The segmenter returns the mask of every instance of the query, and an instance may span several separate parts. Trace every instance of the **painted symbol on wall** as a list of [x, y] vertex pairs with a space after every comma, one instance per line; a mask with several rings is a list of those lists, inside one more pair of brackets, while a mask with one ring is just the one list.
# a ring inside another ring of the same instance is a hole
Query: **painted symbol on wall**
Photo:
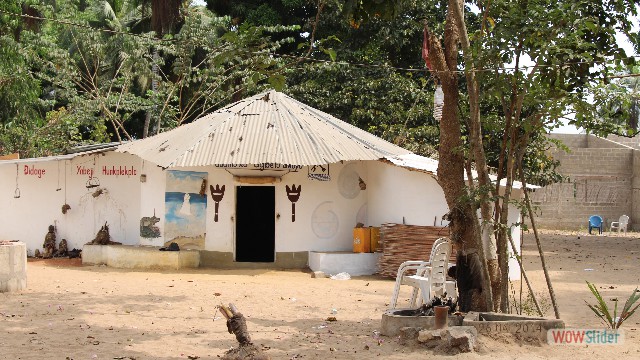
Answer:
[[161, 236], [159, 227], [155, 225], [161, 220], [155, 214], [155, 209], [153, 217], [142, 217], [140, 221], [140, 236], [144, 238], [157, 238]]
[[181, 249], [204, 249], [206, 230], [207, 198], [200, 196], [199, 192], [201, 188], [202, 180], [207, 178], [208, 173], [191, 171], [167, 170], [165, 197], [164, 236], [165, 243], [176, 242]]
[[368, 213], [367, 205], [365, 202], [359, 209], [356, 216], [356, 223], [368, 224], [368, 217], [367, 213]]
[[292, 222], [295, 222], [295, 204], [299, 199], [301, 191], [301, 185], [300, 185], [296, 188], [295, 184], [293, 184], [290, 188], [287, 184], [286, 186], [286, 190], [288, 198], [292, 203]]
[[326, 181], [330, 181], [331, 179], [329, 169], [329, 164], [325, 164], [327, 165], [318, 165], [308, 166], [308, 178], [312, 180]]
[[179, 211], [180, 214], [188, 216], [189, 215], [191, 215], [190, 196], [190, 194], [185, 192], [182, 205]]
[[216, 184], [215, 189], [211, 184], [210, 186], [210, 190], [212, 198], [215, 203], [215, 210], [214, 221], [218, 223], [218, 216], [219, 202], [223, 199], [225, 190], [225, 185], [221, 185], [223, 186], [221, 188], [219, 184]]
[[94, 188], [100, 186], [100, 182], [98, 178], [95, 176], [93, 176], [86, 181], [85, 187], [88, 189]]
[[200, 192], [199, 191], [200, 196], [205, 197], [206, 193], [206, 189], [207, 181], [206, 179], [202, 179], [201, 187]]
[[356, 198], [359, 194], [361, 190], [360, 183], [359, 183], [361, 178], [357, 172], [355, 164], [348, 164], [341, 170], [338, 179], [338, 189], [340, 193], [344, 198], [348, 199], [352, 199]]
[[312, 232], [319, 238], [324, 239], [331, 239], [336, 235], [339, 228], [339, 219], [333, 208], [334, 204], [331, 200], [318, 205], [312, 214], [311, 221]]

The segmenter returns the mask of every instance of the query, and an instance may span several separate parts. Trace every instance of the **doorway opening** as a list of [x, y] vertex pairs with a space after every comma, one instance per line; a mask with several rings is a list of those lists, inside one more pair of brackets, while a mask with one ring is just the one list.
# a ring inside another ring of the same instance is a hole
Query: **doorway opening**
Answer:
[[237, 262], [275, 262], [275, 187], [271, 186], [236, 186], [236, 244], [235, 249]]

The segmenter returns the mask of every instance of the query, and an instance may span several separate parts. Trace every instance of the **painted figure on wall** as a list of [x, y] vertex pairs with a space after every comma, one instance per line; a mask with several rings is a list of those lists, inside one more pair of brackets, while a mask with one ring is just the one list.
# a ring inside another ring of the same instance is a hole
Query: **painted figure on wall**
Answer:
[[287, 184], [286, 186], [286, 190], [288, 198], [291, 201], [292, 205], [292, 222], [295, 222], [295, 203], [299, 200], [301, 191], [301, 186], [300, 184], [297, 188], [295, 184], [293, 184], [290, 188]]
[[325, 181], [331, 181], [331, 179], [329, 169], [329, 164], [327, 164], [323, 166], [322, 165], [318, 165], [308, 166], [308, 178], [312, 180]]
[[214, 222], [218, 222], [219, 217], [218, 216], [219, 204], [222, 199], [223, 199], [225, 190], [225, 185], [220, 186], [218, 183], [215, 188], [211, 185], [210, 186], [210, 190], [212, 198], [212, 199], [215, 203], [215, 209]]
[[181, 207], [179, 211], [180, 214], [185, 215], [191, 215], [190, 204], [190, 195], [187, 193], [184, 194], [184, 199]]
[[156, 225], [160, 220], [160, 218], [156, 217], [154, 210], [154, 215], [151, 217], [142, 217], [140, 221], [140, 236], [144, 238], [157, 238], [161, 236], [160, 229]]
[[174, 242], [178, 244], [181, 249], [204, 249], [206, 226], [207, 197], [199, 196], [203, 179], [206, 179], [208, 174], [204, 172], [169, 170], [167, 176], [165, 198], [165, 223], [164, 227], [165, 241], [167, 244]]

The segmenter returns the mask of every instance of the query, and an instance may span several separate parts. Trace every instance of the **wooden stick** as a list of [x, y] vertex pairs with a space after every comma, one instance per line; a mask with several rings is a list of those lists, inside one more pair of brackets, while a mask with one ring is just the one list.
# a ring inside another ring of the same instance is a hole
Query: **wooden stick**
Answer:
[[507, 229], [507, 235], [513, 252], [519, 265], [521, 271], [521, 275], [524, 277], [533, 301], [538, 312], [541, 317], [545, 316], [541, 310], [541, 309], [537, 300], [534, 292], [527, 276], [521, 260], [521, 253], [517, 252], [513, 238], [510, 231]]
[[224, 317], [228, 320], [234, 316], [234, 315], [232, 312], [226, 305], [222, 304], [220, 305], [217, 306], [217, 307], [221, 312]]
[[525, 197], [525, 204], [528, 210], [529, 216], [534, 234], [541, 261], [542, 268], [543, 270], [553, 306], [556, 319], [560, 319], [559, 309], [556, 300], [555, 293], [553, 289], [544, 256], [534, 219], [534, 215], [532, 210], [531, 205], [526, 186], [526, 183], [522, 169], [520, 173], [522, 187]]
[[228, 310], [229, 308], [230, 313], [234, 316], [236, 316], [239, 312], [235, 305], [233, 303], [229, 303]]

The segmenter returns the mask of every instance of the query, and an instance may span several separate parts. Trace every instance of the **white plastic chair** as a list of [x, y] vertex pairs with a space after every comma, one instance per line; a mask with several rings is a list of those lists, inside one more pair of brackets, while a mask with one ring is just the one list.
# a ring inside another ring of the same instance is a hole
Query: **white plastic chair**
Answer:
[[[390, 303], [390, 308], [396, 308], [401, 285], [408, 285], [414, 287], [410, 301], [411, 308], [417, 308], [418, 291], [420, 291], [421, 297], [421, 303], [427, 303], [436, 295], [444, 295], [445, 291], [448, 295], [456, 296], [456, 282], [446, 280], [450, 257], [452, 249], [450, 241], [445, 238], [439, 238], [433, 244], [430, 257], [428, 261], [406, 261], [399, 266], [393, 293]], [[415, 269], [416, 275], [408, 275], [407, 272]]]
[[[431, 264], [430, 260], [433, 258], [439, 243], [449, 241], [445, 238], [439, 238], [434, 241], [428, 261], [415, 260], [413, 261], [406, 261], [401, 264], [398, 269], [394, 291], [392, 298], [391, 307], [394, 308], [396, 304], [399, 291], [402, 284], [403, 286], [404, 276], [408, 271], [415, 270], [416, 275], [424, 275], [425, 272], [428, 271]], [[412, 304], [414, 303], [417, 296], [418, 288], [414, 288], [411, 299], [412, 299]]]
[[610, 233], [615, 229], [619, 234], [621, 230], [622, 231], [623, 231], [625, 235], [626, 235], [628, 223], [629, 221], [629, 216], [625, 215], [622, 215], [617, 222], [611, 222], [610, 229]]

